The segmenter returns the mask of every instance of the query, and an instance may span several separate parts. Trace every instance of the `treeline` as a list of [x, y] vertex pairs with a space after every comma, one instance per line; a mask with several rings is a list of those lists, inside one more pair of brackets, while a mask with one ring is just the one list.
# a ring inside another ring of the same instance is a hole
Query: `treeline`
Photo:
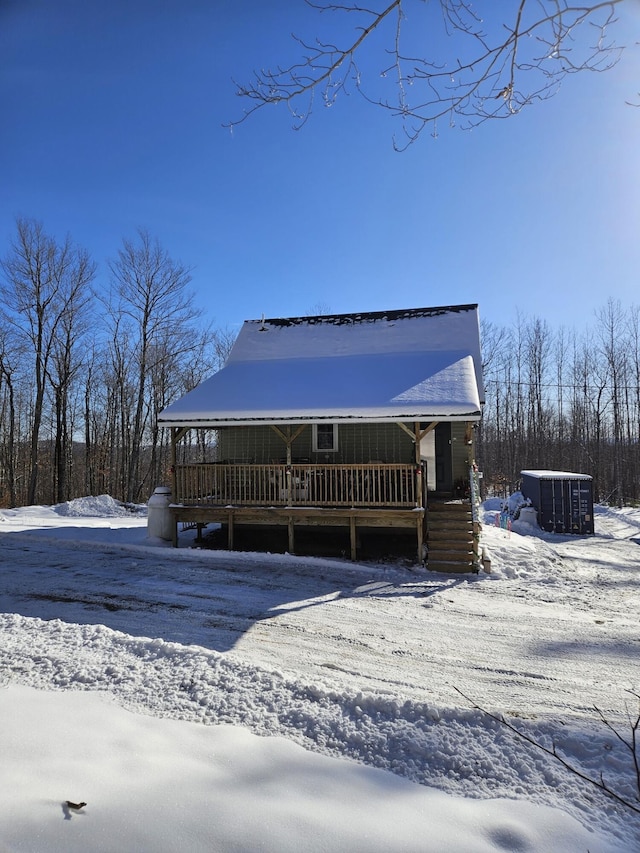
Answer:
[[217, 369], [228, 353], [231, 335], [226, 331], [216, 330], [202, 321], [190, 289], [191, 273], [142, 228], [133, 239], [124, 239], [105, 270], [98, 270], [89, 253], [68, 238], [61, 242], [45, 232], [40, 221], [18, 218], [14, 236], [0, 262], [0, 506], [58, 503], [82, 495], [108, 493], [125, 502], [144, 501], [165, 476], [168, 464], [168, 436], [156, 426], [157, 413]]
[[[145, 501], [156, 485], [166, 480], [170, 452], [168, 431], [157, 429], [157, 413], [220, 367], [227, 355], [234, 336], [204, 323], [194, 303], [190, 271], [144, 230], [124, 240], [104, 269], [99, 271], [87, 251], [68, 238], [56, 241], [37, 220], [17, 219], [15, 233], [0, 261], [0, 506], [58, 503], [82, 495], [108, 493], [125, 502]], [[640, 501], [640, 309], [611, 299], [595, 313], [592, 326], [580, 332], [562, 327], [554, 330], [540, 318], [521, 318], [509, 328], [483, 322], [482, 334], [486, 403], [475, 449], [487, 494], [506, 495], [518, 488], [521, 469], [555, 469], [592, 474], [596, 499], [621, 504]]]
[[609, 299], [606, 305], [595, 311], [592, 325], [580, 332], [562, 327], [553, 329], [541, 319], [519, 319], [512, 327], [506, 328], [487, 323], [483, 325], [482, 338], [486, 393], [486, 404], [478, 438], [478, 461], [484, 472], [484, 486], [488, 494], [505, 495], [517, 489], [521, 469], [551, 469], [591, 474], [594, 478], [595, 500], [621, 505], [640, 501], [640, 306], [625, 307], [617, 300]]

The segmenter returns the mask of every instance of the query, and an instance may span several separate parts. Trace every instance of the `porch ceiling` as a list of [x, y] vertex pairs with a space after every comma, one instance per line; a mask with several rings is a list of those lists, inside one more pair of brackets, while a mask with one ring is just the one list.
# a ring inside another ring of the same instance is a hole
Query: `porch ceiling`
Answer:
[[452, 350], [433, 352], [393, 352], [307, 358], [288, 358], [248, 361], [234, 361], [162, 412], [157, 420], [161, 426], [177, 426], [214, 427], [254, 423], [303, 423], [309, 421], [376, 422], [478, 420], [481, 413], [476, 373], [472, 356], [467, 351]]

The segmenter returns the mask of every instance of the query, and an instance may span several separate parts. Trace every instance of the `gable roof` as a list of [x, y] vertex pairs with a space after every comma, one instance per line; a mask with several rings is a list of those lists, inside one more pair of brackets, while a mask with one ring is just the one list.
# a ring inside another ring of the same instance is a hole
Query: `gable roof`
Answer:
[[396, 311], [255, 320], [245, 321], [224, 368], [159, 414], [160, 426], [215, 426], [256, 423], [302, 423], [306, 421], [366, 421], [478, 420], [483, 397], [477, 304]]

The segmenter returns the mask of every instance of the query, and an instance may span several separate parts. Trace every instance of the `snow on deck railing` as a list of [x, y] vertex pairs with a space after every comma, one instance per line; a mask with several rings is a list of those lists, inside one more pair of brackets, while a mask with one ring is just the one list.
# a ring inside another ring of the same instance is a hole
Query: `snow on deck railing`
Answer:
[[414, 465], [384, 463], [319, 465], [310, 463], [298, 464], [262, 464], [202, 463], [177, 465], [175, 469], [175, 501], [182, 504], [204, 506], [266, 506], [353, 507], [383, 507], [414, 508], [421, 505]]

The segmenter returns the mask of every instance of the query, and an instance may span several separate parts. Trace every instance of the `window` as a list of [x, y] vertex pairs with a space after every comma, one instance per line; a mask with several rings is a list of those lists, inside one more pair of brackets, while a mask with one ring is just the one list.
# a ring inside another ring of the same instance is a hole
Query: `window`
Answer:
[[338, 429], [337, 424], [313, 424], [313, 435], [312, 439], [314, 452], [337, 452], [338, 448]]

